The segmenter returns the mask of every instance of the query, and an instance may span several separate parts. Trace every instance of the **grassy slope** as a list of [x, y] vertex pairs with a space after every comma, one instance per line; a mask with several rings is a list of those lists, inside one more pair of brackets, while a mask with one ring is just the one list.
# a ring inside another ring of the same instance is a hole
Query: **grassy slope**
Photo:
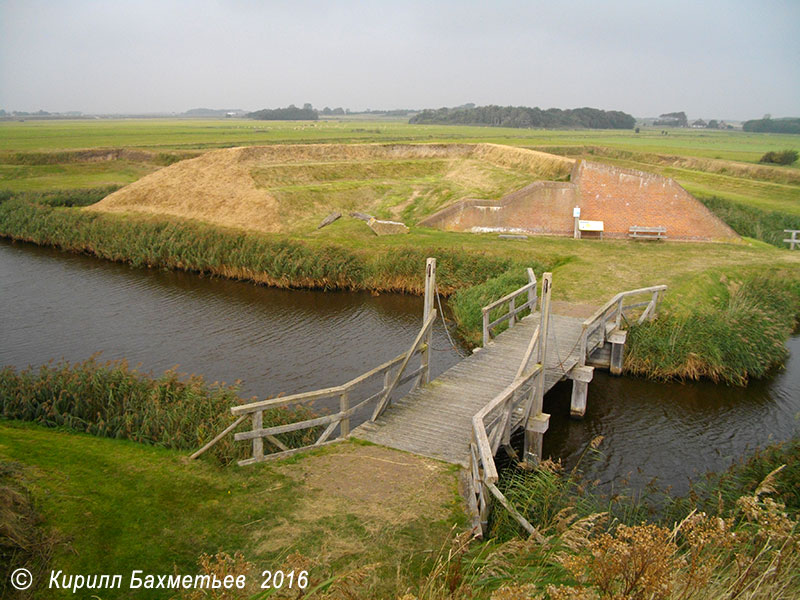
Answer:
[[[0, 421], [0, 460], [24, 463], [25, 480], [45, 518], [45, 526], [56, 530], [62, 542], [50, 566], [68, 573], [121, 573], [125, 579], [134, 567], [152, 573], [196, 573], [199, 554], [241, 551], [258, 571], [279, 568], [288, 554], [296, 551], [319, 564], [311, 572], [311, 580], [323, 580], [376, 562], [380, 565], [373, 584], [379, 593], [394, 597], [398, 571], [414, 579], [427, 552], [437, 552], [455, 523], [464, 524], [456, 489], [455, 474], [449, 467], [390, 450], [386, 456], [373, 456], [382, 449], [352, 444], [339, 445], [275, 465], [267, 464], [244, 468], [220, 468], [202, 461], [185, 464], [180, 453], [124, 441], [58, 431], [18, 422]], [[381, 491], [373, 490], [383, 501], [367, 514], [362, 502], [323, 488], [309, 474], [325, 460], [327, 478], [352, 477], [352, 473], [337, 473], [337, 467], [347, 467], [347, 463], [331, 461], [352, 455], [360, 465], [374, 463], [382, 465], [418, 463], [426, 479], [425, 491], [395, 488], [385, 470], [372, 472], [374, 477], [388, 482]], [[140, 590], [134, 597], [166, 597], [156, 591], [150, 595]], [[108, 591], [102, 598], [118, 597]], [[129, 597], [124, 589], [119, 597]]]
[[272, 165], [253, 169], [253, 177], [258, 187], [265, 189], [277, 200], [281, 215], [292, 224], [291, 230], [300, 231], [313, 230], [322, 218], [334, 208], [343, 212], [357, 210], [374, 214], [379, 218], [400, 219], [412, 224], [443, 206], [463, 197], [495, 198], [526, 185], [533, 179], [530, 173], [483, 163], [473, 159], [407, 159], [403, 160], [372, 160]]

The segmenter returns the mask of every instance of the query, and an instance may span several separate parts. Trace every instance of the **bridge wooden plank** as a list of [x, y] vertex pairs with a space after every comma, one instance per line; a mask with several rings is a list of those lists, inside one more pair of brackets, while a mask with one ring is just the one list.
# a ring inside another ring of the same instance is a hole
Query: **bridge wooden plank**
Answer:
[[[538, 313], [517, 322], [515, 326], [498, 335], [491, 344], [466, 358], [441, 375], [429, 385], [415, 390], [394, 402], [376, 422], [364, 424], [354, 430], [353, 436], [399, 449], [457, 464], [467, 465], [472, 431], [472, 416], [512, 382], [539, 319]], [[578, 341], [582, 330], [582, 319], [551, 314], [548, 342], [549, 351], [545, 367], [545, 391], [549, 390], [577, 363], [580, 349]]]

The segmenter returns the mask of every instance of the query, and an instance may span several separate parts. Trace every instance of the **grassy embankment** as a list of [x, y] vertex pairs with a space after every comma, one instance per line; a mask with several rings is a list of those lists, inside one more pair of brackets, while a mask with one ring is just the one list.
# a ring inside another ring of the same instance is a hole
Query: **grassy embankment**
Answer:
[[[14, 496], [16, 502], [0, 510], [3, 532], [1, 550], [8, 550], [6, 534], [40, 543], [35, 547], [11, 546], [12, 560], [0, 563], [0, 596], [14, 598], [7, 579], [12, 567], [25, 565], [36, 574], [35, 598], [71, 597], [88, 598], [92, 592], [84, 589], [76, 595], [46, 589], [49, 568], [71, 573], [122, 573], [126, 579], [134, 568], [151, 573], [197, 573], [201, 554], [240, 553], [250, 562], [248, 596], [258, 592], [263, 569], [309, 569], [312, 588], [322, 582], [334, 593], [351, 585], [372, 591], [362, 597], [398, 597], [407, 582], [416, 581], [425, 570], [426, 552], [435, 552], [446, 542], [454, 524], [464, 524], [453, 470], [444, 465], [381, 448], [346, 443], [279, 464], [223, 469], [206, 461], [184, 463], [184, 453], [130, 442], [46, 429], [34, 425], [2, 421], [0, 427], [0, 497]], [[96, 591], [101, 598], [171, 598], [176, 594], [159, 590], [127, 590], [127, 579], [122, 590]], [[370, 468], [371, 478], [363, 477], [363, 468]], [[340, 477], [350, 483], [343, 489]], [[27, 520], [13, 517], [26, 513]]]
[[[465, 340], [477, 342], [480, 304], [514, 287], [524, 266], [555, 270], [555, 299], [575, 304], [595, 304], [621, 290], [663, 282], [671, 286], [659, 325], [659, 344], [632, 343], [628, 369], [653, 376], [708, 376], [738, 383], [774, 364], [799, 312], [789, 295], [780, 303], [769, 303], [745, 290], [763, 285], [796, 296], [797, 256], [758, 245], [641, 244], [540, 238], [508, 243], [489, 236], [445, 233], [415, 228], [402, 238], [374, 238], [361, 222], [343, 219], [318, 232], [313, 231], [315, 220], [329, 208], [325, 200], [331, 197], [345, 209], [366, 205], [380, 216], [415, 220], [462, 195], [494, 196], [521, 183], [526, 176], [517, 169], [449, 160], [355, 161], [327, 165], [277, 164], [251, 171], [254, 182], [270, 191], [284, 209], [303, 212], [281, 235], [259, 235], [157, 216], [87, 215], [76, 210], [40, 206], [89, 204], [99, 196], [92, 190], [58, 193], [63, 187], [129, 183], [128, 162], [134, 161], [146, 171], [208, 147], [285, 142], [423, 141], [496, 142], [546, 149], [674, 176], [692, 191], [714, 195], [703, 199], [741, 232], [777, 245], [775, 228], [794, 225], [800, 200], [798, 167], [765, 167], [755, 163], [764, 151], [794, 144], [795, 137], [733, 132], [661, 132], [587, 131], [528, 131], [493, 128], [412, 126], [397, 122], [254, 123], [247, 121], [93, 122], [1, 123], [0, 184], [5, 196], [24, 191], [23, 198], [3, 203], [0, 218], [4, 235], [145, 266], [188, 269], [276, 285], [420, 292], [420, 267], [426, 255], [438, 255], [441, 291], [458, 293], [450, 301]], [[729, 339], [727, 327], [708, 323], [722, 312], [750, 325], [747, 340]], [[754, 363], [744, 357], [753, 345], [759, 349]], [[670, 341], [678, 335], [695, 341], [677, 346]], [[739, 290], [745, 281], [767, 277], [771, 283], [752, 283]], [[79, 149], [126, 146], [118, 152]], [[102, 173], [103, 179], [84, 173], [81, 169]]]

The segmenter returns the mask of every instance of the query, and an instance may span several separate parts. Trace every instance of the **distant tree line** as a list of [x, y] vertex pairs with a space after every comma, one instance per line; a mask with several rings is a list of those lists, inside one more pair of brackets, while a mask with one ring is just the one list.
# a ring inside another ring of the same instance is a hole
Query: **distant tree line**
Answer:
[[318, 115], [317, 111], [313, 109], [312, 105], [307, 103], [300, 109], [293, 104], [285, 108], [269, 109], [264, 109], [246, 114], [246, 117], [259, 120], [318, 120]]
[[503, 106], [494, 105], [477, 107], [468, 106], [423, 110], [408, 121], [412, 124], [490, 125], [488, 126], [523, 128], [580, 128], [603, 129], [632, 129], [635, 125], [635, 117], [620, 111], [606, 111], [588, 107], [562, 110], [554, 108], [543, 110], [539, 108]]
[[766, 117], [766, 118], [746, 121], [743, 125], [743, 130], [749, 132], [777, 133], [800, 134], [800, 118], [787, 118], [773, 119]]
[[654, 121], [654, 126], [681, 127], [688, 127], [688, 120], [685, 112], [681, 111], [682, 112], [674, 112], [661, 114], [658, 120]]

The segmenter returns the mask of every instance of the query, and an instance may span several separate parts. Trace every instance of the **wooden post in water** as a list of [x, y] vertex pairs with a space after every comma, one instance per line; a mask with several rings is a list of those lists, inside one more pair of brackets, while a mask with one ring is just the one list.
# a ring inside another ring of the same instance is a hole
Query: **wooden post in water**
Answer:
[[570, 411], [571, 417], [581, 419], [585, 414], [588, 392], [588, 385], [593, 377], [593, 367], [585, 366], [576, 366], [570, 371], [569, 376], [573, 381], [573, 385], [571, 397]]
[[627, 331], [621, 330], [617, 330], [608, 335], [608, 341], [611, 345], [611, 349], [609, 369], [612, 375], [621, 375], [624, 361], [624, 349], [627, 335]]
[[542, 456], [543, 436], [549, 426], [549, 415], [542, 412], [544, 388], [545, 368], [551, 300], [552, 273], [544, 273], [542, 280], [541, 307], [537, 362], [542, 365], [542, 369], [537, 379], [532, 406], [525, 424], [524, 455], [527, 462], [538, 463]]
[[[436, 292], [436, 258], [428, 258], [426, 262], [425, 287], [423, 323], [425, 323], [434, 308]], [[432, 326], [426, 336], [425, 342], [426, 346], [421, 355], [421, 363], [422, 371], [420, 377], [420, 386], [429, 383], [430, 377], [430, 362], [432, 338]]]

